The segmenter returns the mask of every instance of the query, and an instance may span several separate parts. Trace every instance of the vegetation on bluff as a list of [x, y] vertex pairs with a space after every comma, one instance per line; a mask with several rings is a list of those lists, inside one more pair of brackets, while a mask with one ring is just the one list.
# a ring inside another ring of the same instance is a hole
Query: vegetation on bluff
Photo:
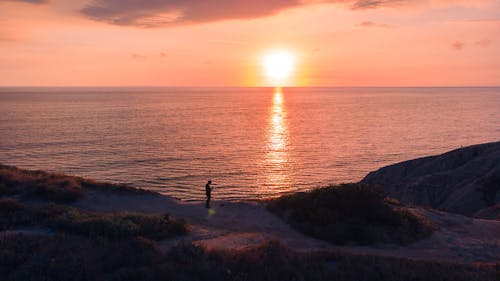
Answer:
[[116, 184], [92, 181], [79, 177], [70, 176], [62, 174], [20, 169], [16, 167], [0, 164], [0, 196], [16, 196], [25, 199], [38, 199], [60, 203], [68, 203], [73, 202], [82, 197], [89, 190], [97, 190], [105, 192], [124, 193], [140, 194], [153, 192], [135, 188], [121, 184]]
[[41, 206], [27, 206], [14, 199], [5, 198], [0, 200], [0, 231], [23, 227], [34, 227], [43, 228], [55, 232], [80, 235], [93, 238], [104, 238], [114, 240], [130, 239], [136, 237], [144, 237], [150, 239], [158, 240], [188, 233], [188, 225], [183, 219], [176, 219], [167, 214], [144, 214], [124, 212], [110, 213], [97, 213], [84, 211], [79, 209], [61, 205], [50, 204]]
[[452, 264], [370, 256], [360, 256], [344, 254], [336, 252], [310, 253], [300, 253], [292, 251], [276, 241], [267, 241], [260, 245], [242, 250], [210, 251], [190, 243], [180, 244], [163, 253], [155, 242], [141, 237], [117, 241], [97, 239], [88, 239], [82, 236], [57, 235], [42, 237], [11, 236], [0, 239], [0, 275], [4, 281], [73, 280], [91, 281], [110, 280], [182, 280], [239, 280], [243, 281], [264, 280], [325, 280], [364, 281], [401, 280], [423, 281], [431, 280], [454, 281], [471, 280], [494, 281], [499, 275], [500, 265], [478, 264], [474, 265]]
[[[183, 221], [164, 214], [144, 214], [123, 212], [107, 213], [96, 213], [58, 204], [52, 202], [72, 202], [93, 188], [102, 191], [141, 193], [146, 191], [104, 183], [97, 183], [83, 179], [41, 172], [31, 172], [7, 166], [0, 166], [0, 275], [5, 281], [72, 280], [242, 280], [357, 280], [361, 281], [376, 280], [438, 280], [449, 281], [476, 280], [492, 281], [500, 278], [500, 264], [456, 264], [374, 256], [356, 255], [334, 251], [304, 253], [291, 250], [274, 240], [266, 241], [260, 245], [237, 250], [209, 250], [188, 242], [181, 242], [169, 248], [162, 240], [187, 233], [189, 226]], [[380, 191], [365, 186], [353, 185], [342, 185], [283, 197], [270, 202], [268, 207], [300, 230], [336, 243], [411, 242], [430, 233], [432, 227], [424, 220], [400, 207], [397, 201], [386, 199]]]
[[278, 215], [299, 231], [311, 236], [338, 244], [356, 243], [361, 244], [367, 244], [379, 242], [404, 244], [413, 242], [430, 234], [433, 230], [433, 226], [426, 219], [416, 215], [405, 209], [395, 205], [391, 200], [387, 200], [381, 191], [368, 185], [358, 184], [343, 184], [285, 196], [272, 200], [268, 204], [268, 209]]

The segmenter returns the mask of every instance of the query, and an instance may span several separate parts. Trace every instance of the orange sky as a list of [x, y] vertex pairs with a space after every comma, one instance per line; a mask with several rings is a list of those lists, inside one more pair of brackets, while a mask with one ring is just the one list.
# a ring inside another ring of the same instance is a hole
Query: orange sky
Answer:
[[269, 84], [263, 75], [261, 60], [272, 49], [284, 49], [296, 55], [296, 68], [286, 85], [295, 86], [477, 86], [500, 85], [500, 1], [492, 0], [276, 0], [231, 1], [227, 0], [96, 0], [0, 0], [0, 86], [265, 86]]

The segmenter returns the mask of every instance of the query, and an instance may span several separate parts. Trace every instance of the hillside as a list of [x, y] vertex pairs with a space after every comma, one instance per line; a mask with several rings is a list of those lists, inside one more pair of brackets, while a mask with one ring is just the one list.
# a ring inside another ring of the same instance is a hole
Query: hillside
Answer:
[[390, 196], [398, 199], [405, 204], [428, 206], [441, 210], [472, 216], [477, 215], [481, 217], [486, 214], [488, 218], [498, 218], [498, 209], [499, 200], [498, 191], [500, 187], [500, 142], [481, 144], [458, 149], [439, 155], [421, 158], [391, 165], [370, 173], [360, 182], [381, 187]]
[[[316, 239], [300, 232], [276, 215], [268, 211], [268, 202], [230, 202], [218, 201], [216, 192], [212, 209], [207, 210], [201, 202], [182, 202], [170, 197], [126, 186], [97, 182], [87, 179], [38, 171], [30, 171], [0, 164], [0, 198], [6, 202], [1, 210], [10, 214], [4, 214], [7, 229], [0, 229], [0, 238], [11, 237], [21, 234], [54, 237], [61, 235], [74, 235], [88, 239], [95, 237], [123, 237], [137, 236], [157, 238], [158, 228], [166, 234], [160, 241], [152, 241], [163, 253], [179, 243], [191, 243], [210, 250], [237, 251], [254, 247], [271, 240], [277, 240], [289, 249], [303, 253], [340, 251], [344, 255], [387, 257], [406, 260], [445, 263], [458, 263], [495, 262], [500, 259], [500, 245], [497, 234], [500, 230], [500, 221], [475, 219], [439, 211], [420, 208], [404, 208], [409, 212], [428, 221], [437, 229], [430, 235], [410, 244], [384, 243], [383, 239], [367, 245], [354, 245], [350, 242], [345, 245], [336, 245], [324, 240]], [[172, 238], [164, 227], [175, 221], [158, 219], [166, 218], [165, 213], [186, 222], [188, 234]], [[353, 213], [345, 214], [352, 218], [362, 219], [379, 205], [352, 208]], [[338, 213], [346, 209], [337, 205], [317, 213], [324, 214], [331, 212]], [[327, 194], [334, 195], [329, 189], [323, 189]], [[297, 193], [297, 204], [303, 196]], [[349, 197], [340, 202], [353, 202]], [[62, 204], [54, 209], [53, 204]], [[287, 208], [295, 205], [285, 204]], [[11, 200], [19, 201], [20, 205]]]

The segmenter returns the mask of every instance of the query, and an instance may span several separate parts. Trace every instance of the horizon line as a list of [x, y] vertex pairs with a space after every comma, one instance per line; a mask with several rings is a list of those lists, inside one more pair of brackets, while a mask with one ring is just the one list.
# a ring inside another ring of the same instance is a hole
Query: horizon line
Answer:
[[361, 88], [500, 88], [500, 84], [498, 85], [460, 85], [462, 86], [450, 85], [428, 86], [427, 85], [421, 86], [332, 86], [264, 86], [199, 86], [177, 85], [162, 85], [158, 86], [150, 85], [108, 85], [104, 86], [90, 85], [81, 86], [83, 85], [70, 85], [66, 86], [58, 85], [54, 86], [46, 85], [41, 86], [37, 85], [24, 86], [18, 85], [0, 85], [0, 89], [3, 88], [293, 88]]

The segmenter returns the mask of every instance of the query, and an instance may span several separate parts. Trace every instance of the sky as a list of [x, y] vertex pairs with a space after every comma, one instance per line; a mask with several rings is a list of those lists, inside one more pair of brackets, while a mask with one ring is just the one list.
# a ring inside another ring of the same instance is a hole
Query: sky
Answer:
[[218, 0], [0, 0], [0, 86], [274, 86], [263, 70], [263, 57], [276, 50], [284, 50], [294, 56], [294, 68], [282, 86], [500, 86], [500, 1], [496, 0], [266, 0], [236, 1]]

